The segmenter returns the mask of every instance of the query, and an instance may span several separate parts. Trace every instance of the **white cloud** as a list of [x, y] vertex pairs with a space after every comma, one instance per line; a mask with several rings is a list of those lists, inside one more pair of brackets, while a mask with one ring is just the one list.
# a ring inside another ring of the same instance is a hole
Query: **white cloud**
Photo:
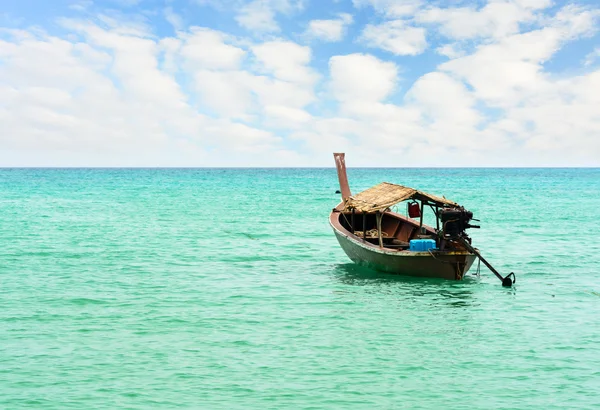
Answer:
[[513, 0], [515, 3], [524, 8], [533, 9], [542, 9], [550, 7], [554, 4], [553, 0]]
[[302, 108], [313, 102], [315, 98], [313, 88], [307, 84], [284, 81], [263, 76], [253, 76], [248, 87], [256, 94], [257, 100], [260, 106], [277, 105], [295, 108]]
[[316, 153], [313, 158], [324, 164], [331, 163], [331, 153], [343, 151], [348, 152], [352, 145], [350, 139], [345, 136], [339, 131], [335, 131], [331, 133], [316, 132], [310, 131], [299, 131], [291, 134], [290, 139], [302, 142], [305, 147], [311, 152]]
[[[439, 68], [447, 73], [431, 73], [419, 78], [407, 95], [408, 103], [429, 116], [424, 117], [423, 134], [430, 143], [435, 142], [438, 147], [448, 146], [471, 152], [470, 157], [473, 162], [479, 156], [493, 151], [497, 154], [489, 159], [502, 158], [505, 164], [566, 165], [578, 158], [589, 165], [600, 152], [600, 144], [594, 136], [600, 129], [600, 118], [596, 114], [600, 109], [600, 99], [591, 91], [600, 79], [600, 72], [591, 73], [578, 77], [558, 80], [546, 73], [543, 65], [567, 42], [595, 31], [593, 12], [566, 6], [554, 18], [548, 19], [544, 28], [505, 37], [494, 43], [479, 46], [474, 53], [443, 64]], [[501, 108], [501, 113], [489, 114], [477, 106]], [[464, 80], [472, 89], [461, 84]]]
[[[223, 49], [223, 55], [237, 58], [221, 58], [216, 51], [212, 51], [207, 55], [217, 59], [207, 64], [205, 59], [201, 60], [202, 65], [190, 65], [188, 69], [193, 73], [195, 88], [208, 111], [219, 115], [250, 121], [262, 112], [266, 106], [279, 107], [281, 111], [285, 109], [298, 110], [314, 101], [313, 87], [318, 77], [309, 66], [311, 55], [310, 48], [288, 41], [272, 41], [250, 46], [255, 62], [252, 71], [242, 69], [239, 65], [238, 57], [246, 51], [239, 49]], [[210, 51], [224, 48], [223, 42], [207, 42]], [[189, 54], [182, 50], [182, 55]]]
[[475, 95], [488, 104], [498, 106], [508, 106], [518, 103], [515, 99], [541, 92], [548, 86], [547, 77], [544, 73], [542, 64], [549, 59], [565, 42], [587, 34], [596, 29], [593, 16], [588, 12], [570, 8], [566, 8], [557, 14], [556, 18], [545, 28], [521, 34], [515, 34], [493, 44], [480, 46], [475, 53], [448, 62], [442, 65], [441, 69], [452, 73], [459, 78], [463, 79], [473, 87]]
[[408, 103], [421, 113], [421, 121], [422, 133], [427, 136], [427, 142], [441, 147], [464, 148], [484, 144], [486, 141], [480, 141], [476, 130], [484, 118], [475, 107], [476, 100], [462, 82], [455, 79], [444, 73], [433, 72], [425, 75], [418, 79], [406, 96]]
[[175, 30], [180, 30], [182, 29], [184, 25], [182, 17], [178, 14], [173, 11], [172, 7], [166, 7], [164, 10], [165, 19], [172, 25]]
[[[97, 19], [101, 24], [101, 25], [111, 30], [112, 34], [127, 35], [141, 37], [148, 37], [152, 35], [152, 28], [149, 24], [147, 19], [143, 15], [137, 14], [130, 15], [114, 10], [110, 10], [105, 14], [98, 14]], [[81, 24], [75, 20], [63, 19], [58, 21], [64, 26], [75, 30], [76, 32]]]
[[[89, 43], [76, 43], [44, 35], [20, 35], [9, 41], [0, 40], [0, 122], [11, 132], [0, 135], [0, 162], [6, 165], [20, 165], [10, 161], [20, 154], [21, 165], [198, 165], [223, 164], [223, 156], [208, 155], [205, 150], [211, 146], [219, 151], [232, 149], [249, 162], [264, 158], [268, 151], [290, 157], [281, 146], [281, 139], [269, 131], [233, 121], [233, 116], [212, 119], [194, 110], [174, 77], [159, 68], [158, 55], [169, 44], [172, 53], [178, 54], [178, 41], [164, 39], [159, 43], [153, 39], [121, 34], [84, 23], [71, 25], [79, 32], [85, 35]], [[199, 58], [198, 62], [210, 67], [235, 67], [236, 58]], [[231, 83], [231, 77], [223, 72], [197, 69], [195, 75], [220, 73], [225, 84]], [[249, 73], [241, 73], [239, 81], [244, 88], [255, 80]], [[237, 89], [232, 95], [221, 97], [225, 105], [237, 102]], [[274, 164], [284, 165], [272, 155], [268, 161]], [[36, 64], [38, 58], [43, 59], [44, 65]], [[209, 78], [211, 86], [218, 82]], [[287, 91], [280, 88], [279, 93], [283, 94]]]
[[445, 56], [451, 59], [452, 59], [463, 56], [466, 53], [462, 50], [461, 50], [458, 44], [446, 44], [436, 48], [436, 52], [441, 55]]
[[93, 6], [93, 1], [89, 0], [78, 0], [69, 5], [70, 9], [82, 12], [87, 10]]
[[586, 56], [583, 62], [585, 66], [589, 66], [591, 65], [600, 58], [600, 47], [598, 47], [588, 54]]
[[247, 126], [248, 125], [237, 123], [232, 123], [227, 120], [218, 120], [206, 129], [210, 134], [218, 135], [224, 145], [230, 150], [239, 151], [245, 153], [263, 153], [277, 147], [282, 140], [278, 137], [274, 136], [271, 132]]
[[310, 121], [312, 120], [312, 116], [304, 110], [297, 108], [288, 107], [280, 105], [268, 105], [264, 107], [265, 117], [270, 126], [277, 128], [289, 129], [292, 128], [300, 128], [306, 125]]
[[179, 70], [179, 55], [181, 48], [181, 43], [182, 43], [179, 39], [171, 37], [161, 39], [158, 43], [158, 48], [162, 55], [162, 63], [161, 68], [168, 73], [172, 75]]
[[227, 35], [219, 31], [198, 27], [192, 27], [189, 33], [182, 34], [182, 38], [184, 42], [181, 50], [181, 54], [191, 66], [192, 69], [235, 69], [239, 67], [246, 53], [243, 49], [227, 44]]
[[520, 24], [534, 20], [535, 16], [531, 9], [523, 7], [512, 1], [500, 1], [490, 2], [484, 7], [478, 10], [474, 7], [440, 8], [433, 7], [422, 11], [417, 15], [417, 21], [424, 23], [433, 23], [437, 24], [441, 33], [450, 38], [463, 40], [481, 37], [492, 37], [499, 38], [519, 32]]
[[575, 36], [582, 36], [591, 35], [599, 31], [598, 20], [600, 17], [600, 9], [588, 9], [572, 5], [568, 5], [559, 10], [554, 17], [547, 22], [548, 26], [549, 26], [562, 31], [565, 39], [571, 39]]
[[207, 111], [223, 116], [233, 118], [247, 118], [253, 107], [253, 99], [251, 94], [251, 90], [248, 84], [251, 80], [250, 75], [242, 71], [223, 71], [197, 70], [193, 76], [195, 88], [205, 105]]
[[[55, 152], [59, 149], [76, 153], [93, 149], [99, 153], [133, 149], [142, 134], [147, 142], [160, 139], [156, 132], [154, 119], [135, 125], [130, 122], [140, 114], [121, 97], [112, 82], [98, 73], [96, 69], [72, 54], [74, 44], [54, 38], [48, 38], [19, 43], [11, 52], [3, 56], [2, 76], [4, 85], [10, 89], [11, 93], [2, 93], [3, 123], [12, 132], [2, 135], [2, 143], [7, 150], [18, 149]], [[37, 58], [45, 58], [44, 68], [30, 63]], [[132, 125], [135, 133], [127, 137], [125, 129]]]
[[472, 127], [477, 125], [481, 117], [474, 107], [476, 101], [473, 95], [468, 90], [463, 83], [454, 79], [445, 73], [437, 72], [431, 72], [419, 78], [411, 88], [407, 95], [407, 99], [412, 103], [423, 108], [422, 112], [435, 121], [451, 122], [465, 124]]
[[597, 113], [600, 112], [600, 99], [596, 91], [600, 85], [600, 70], [578, 77], [549, 83], [547, 88], [543, 92], [529, 98], [520, 104], [512, 107], [507, 111], [507, 117], [512, 118], [521, 126], [524, 144], [524, 149], [533, 155], [552, 159], [559, 165], [571, 163], [578, 160], [593, 163], [600, 153], [600, 141], [597, 137], [600, 130], [600, 118]]
[[243, 27], [250, 30], [269, 32], [279, 31], [280, 29], [275, 19], [275, 12], [269, 5], [267, 1], [257, 0], [244, 6], [243, 6], [239, 13], [236, 17], [236, 21]]
[[311, 52], [310, 48], [306, 46], [302, 46], [290, 41], [271, 41], [250, 47], [253, 53], [260, 66], [264, 71], [272, 74], [276, 78], [285, 81], [312, 84], [317, 79], [317, 75], [308, 66], [311, 59]]
[[289, 14], [295, 11], [303, 9], [303, 0], [255, 0], [242, 6], [235, 18], [239, 25], [249, 30], [260, 32], [278, 32], [280, 29], [275, 19], [277, 13]]
[[320, 39], [324, 41], [333, 42], [340, 41], [343, 37], [346, 26], [352, 23], [353, 19], [351, 15], [343, 12], [338, 19], [322, 20], [310, 20], [306, 33], [309, 38], [313, 38]]
[[421, 53], [427, 48], [426, 32], [424, 28], [412, 26], [403, 20], [393, 20], [377, 25], [367, 25], [363, 31], [359, 40], [370, 47], [383, 49], [397, 55], [416, 55]]
[[376, 101], [384, 100], [395, 88], [397, 81], [398, 70], [394, 63], [382, 61], [371, 55], [359, 54], [350, 54], [352, 55], [338, 56], [331, 57], [329, 64], [331, 79], [331, 87], [334, 97], [342, 102], [355, 100]]

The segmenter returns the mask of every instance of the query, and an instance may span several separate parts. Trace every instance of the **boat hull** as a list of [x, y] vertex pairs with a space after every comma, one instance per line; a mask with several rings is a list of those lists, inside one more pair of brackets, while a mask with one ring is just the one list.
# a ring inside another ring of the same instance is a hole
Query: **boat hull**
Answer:
[[383, 272], [394, 274], [417, 277], [441, 278], [452, 280], [461, 280], [473, 264], [476, 256], [468, 252], [461, 251], [457, 252], [419, 252], [390, 250], [373, 245], [338, 229], [332, 224], [333, 230], [340, 245], [348, 257], [355, 263]]

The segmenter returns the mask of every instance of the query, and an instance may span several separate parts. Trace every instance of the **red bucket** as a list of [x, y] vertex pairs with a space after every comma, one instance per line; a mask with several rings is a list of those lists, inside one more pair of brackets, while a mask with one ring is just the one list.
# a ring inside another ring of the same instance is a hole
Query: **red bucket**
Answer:
[[421, 216], [421, 211], [418, 203], [417, 202], [413, 202], [408, 204], [408, 213], [409, 217], [413, 218], [417, 218]]

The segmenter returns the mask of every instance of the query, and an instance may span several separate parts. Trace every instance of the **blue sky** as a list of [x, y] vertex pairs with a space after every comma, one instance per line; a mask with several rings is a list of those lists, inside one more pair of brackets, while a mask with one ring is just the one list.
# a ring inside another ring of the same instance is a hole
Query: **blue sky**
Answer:
[[600, 166], [600, 3], [593, 1], [512, 0], [440, 1], [410, 0], [70, 0], [41, 1], [1, 2], [0, 8], [0, 166], [332, 166], [331, 151], [347, 151], [350, 166]]

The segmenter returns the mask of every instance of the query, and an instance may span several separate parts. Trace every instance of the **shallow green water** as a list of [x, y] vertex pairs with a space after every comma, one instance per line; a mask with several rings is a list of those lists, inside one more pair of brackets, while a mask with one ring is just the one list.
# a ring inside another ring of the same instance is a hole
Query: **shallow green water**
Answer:
[[375, 273], [351, 264], [338, 246], [326, 219], [338, 200], [335, 169], [208, 170], [0, 170], [0, 408], [421, 408], [592, 408], [600, 406], [600, 240], [600, 169], [465, 170], [461, 169], [349, 169], [350, 183], [355, 193], [383, 180], [413, 186], [457, 200], [481, 218], [482, 230], [472, 232], [474, 242], [500, 271], [517, 273], [517, 286], [508, 290], [484, 267], [480, 278], [471, 275], [463, 282], [409, 279]]

